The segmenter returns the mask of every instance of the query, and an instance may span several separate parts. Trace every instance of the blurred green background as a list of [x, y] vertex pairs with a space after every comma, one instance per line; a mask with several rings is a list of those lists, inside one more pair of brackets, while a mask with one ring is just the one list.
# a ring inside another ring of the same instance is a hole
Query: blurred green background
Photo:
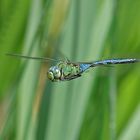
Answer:
[[140, 0], [61, 0], [17, 0], [13, 1], [7, 0], [1, 0], [0, 3], [0, 140], [140, 140], [140, 64], [123, 65], [114, 67], [96, 68], [87, 73], [80, 78], [67, 82], [52, 83], [47, 79], [46, 74], [47, 70], [51, 63], [43, 63], [38, 61], [7, 57], [4, 53], [15, 53], [33, 56], [49, 57], [59, 59], [64, 59], [64, 55], [72, 61], [88, 61], [99, 60], [107, 58], [140, 58]]

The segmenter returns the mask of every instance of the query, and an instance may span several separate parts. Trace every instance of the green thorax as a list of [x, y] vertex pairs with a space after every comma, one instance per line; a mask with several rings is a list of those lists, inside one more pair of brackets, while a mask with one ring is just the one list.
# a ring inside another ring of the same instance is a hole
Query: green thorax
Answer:
[[59, 62], [57, 65], [59, 69], [60, 69], [62, 73], [61, 74], [63, 77], [76, 75], [80, 73], [80, 68], [78, 64], [68, 63], [70, 62], [61, 61], [63, 62]]

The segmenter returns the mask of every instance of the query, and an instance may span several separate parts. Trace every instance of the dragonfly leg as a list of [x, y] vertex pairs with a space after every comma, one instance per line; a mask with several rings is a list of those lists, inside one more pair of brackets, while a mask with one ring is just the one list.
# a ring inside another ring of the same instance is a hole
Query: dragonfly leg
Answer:
[[80, 74], [75, 75], [70, 77], [65, 77], [63, 81], [69, 81], [77, 78], [83, 76]]

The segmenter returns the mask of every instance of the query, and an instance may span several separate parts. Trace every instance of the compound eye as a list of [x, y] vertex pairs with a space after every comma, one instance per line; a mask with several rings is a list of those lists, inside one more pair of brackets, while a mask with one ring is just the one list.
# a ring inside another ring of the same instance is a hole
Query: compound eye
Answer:
[[60, 78], [61, 74], [60, 70], [57, 68], [53, 71], [54, 75], [55, 78]]
[[53, 72], [49, 72], [51, 71], [47, 72], [47, 76], [52, 82], [54, 80], [54, 76]]

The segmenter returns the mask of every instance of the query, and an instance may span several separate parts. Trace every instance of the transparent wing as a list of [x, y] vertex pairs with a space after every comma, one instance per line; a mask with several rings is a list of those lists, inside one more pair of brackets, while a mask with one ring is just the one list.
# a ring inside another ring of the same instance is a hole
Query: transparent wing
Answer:
[[6, 55], [14, 57], [22, 58], [27, 59], [31, 59], [43, 61], [55, 61], [57, 62], [60, 61], [55, 59], [43, 57], [38, 57], [28, 56], [17, 54], [10, 53], [6, 53]]

